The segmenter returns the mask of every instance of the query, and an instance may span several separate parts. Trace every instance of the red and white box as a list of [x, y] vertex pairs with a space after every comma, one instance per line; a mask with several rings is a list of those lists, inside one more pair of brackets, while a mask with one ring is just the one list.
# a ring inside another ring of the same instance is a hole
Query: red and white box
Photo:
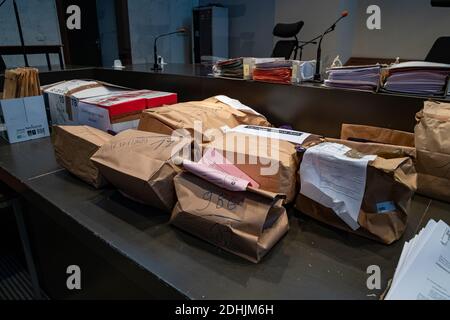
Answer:
[[148, 90], [134, 90], [114, 93], [106, 95], [80, 100], [78, 104], [78, 122], [82, 125], [88, 125], [106, 131], [114, 133], [133, 128], [137, 128], [142, 111], [146, 109], [177, 103], [177, 94], [173, 93]]

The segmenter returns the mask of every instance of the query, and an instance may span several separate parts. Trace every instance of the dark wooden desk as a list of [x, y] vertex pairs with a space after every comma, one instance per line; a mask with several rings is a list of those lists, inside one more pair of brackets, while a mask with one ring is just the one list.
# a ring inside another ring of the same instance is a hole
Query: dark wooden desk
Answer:
[[[450, 205], [418, 196], [414, 199], [410, 214], [409, 225], [404, 238], [391, 246], [387, 246], [333, 229], [290, 210], [290, 231], [260, 264], [255, 265], [238, 258], [168, 225], [168, 217], [154, 209], [131, 202], [112, 189], [95, 190], [69, 174], [55, 163], [50, 138], [12, 145], [0, 141], [0, 178], [25, 199], [25, 218], [30, 236], [41, 284], [52, 298], [174, 298], [209, 299], [377, 299], [383, 290], [369, 291], [366, 286], [366, 267], [377, 264], [381, 268], [383, 289], [392, 276], [404, 242], [412, 237], [426, 220], [450, 210]], [[297, 129], [337, 138], [341, 123], [362, 123], [412, 131], [414, 124], [414, 115], [422, 106], [423, 98], [324, 88], [316, 85], [293, 86], [211, 78], [201, 66], [172, 66], [161, 73], [151, 73], [146, 65], [129, 67], [122, 71], [100, 68], [78, 68], [57, 72], [40, 72], [42, 84], [75, 78], [100, 80], [126, 86], [178, 92], [180, 101], [206, 98], [218, 94], [227, 94], [263, 112], [274, 125], [290, 123]], [[66, 286], [66, 267], [74, 264], [80, 266], [82, 271], [82, 291], [69, 291]]]
[[[382, 282], [383, 288], [392, 276], [400, 254], [404, 240], [410, 239], [433, 210], [450, 212], [450, 205], [416, 196], [410, 212], [409, 225], [404, 238], [391, 246], [387, 246], [330, 228], [304, 216], [294, 210], [290, 210], [290, 231], [259, 264], [253, 264], [225, 252], [169, 225], [167, 216], [150, 207], [143, 206], [126, 199], [113, 189], [95, 190], [56, 165], [49, 138], [9, 146], [2, 142], [0, 146], [0, 180], [13, 182], [11, 186], [20, 185], [19, 191], [26, 201], [25, 220], [28, 227], [41, 285], [52, 298], [178, 298], [201, 299], [377, 299], [383, 290], [369, 291], [366, 286], [366, 268], [370, 265], [379, 265], [382, 271]], [[72, 264], [80, 265], [83, 276], [83, 291], [69, 291], [66, 287], [66, 267]]]

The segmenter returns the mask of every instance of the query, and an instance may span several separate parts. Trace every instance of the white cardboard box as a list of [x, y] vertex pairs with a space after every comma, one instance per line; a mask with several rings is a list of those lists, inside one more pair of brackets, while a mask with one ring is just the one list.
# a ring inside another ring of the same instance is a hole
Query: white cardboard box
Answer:
[[0, 116], [2, 124], [0, 130], [3, 137], [11, 143], [19, 142], [36, 139], [49, 136], [49, 131], [44, 101], [43, 96], [33, 96], [35, 97], [30, 97], [14, 99], [0, 100]]
[[44, 92], [50, 113], [51, 119], [53, 125], [75, 125], [79, 124], [78, 117], [78, 103], [80, 99], [100, 96], [125, 90], [117, 87], [110, 87], [102, 84], [96, 81], [76, 80], [70, 80], [44, 88]]

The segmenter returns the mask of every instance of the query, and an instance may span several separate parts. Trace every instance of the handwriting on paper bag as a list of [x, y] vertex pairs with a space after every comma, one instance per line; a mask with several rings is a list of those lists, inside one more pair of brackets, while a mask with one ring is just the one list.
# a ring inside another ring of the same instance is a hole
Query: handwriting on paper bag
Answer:
[[201, 209], [199, 210], [202, 211], [210, 207], [210, 205], [214, 205], [216, 209], [221, 209], [223, 208], [230, 211], [234, 211], [237, 207], [241, 205], [241, 201], [240, 200], [235, 198], [236, 197], [231, 197], [222, 192], [220, 193], [216, 193], [211, 191], [207, 191], [203, 193], [202, 199], [207, 201], [207, 205]]

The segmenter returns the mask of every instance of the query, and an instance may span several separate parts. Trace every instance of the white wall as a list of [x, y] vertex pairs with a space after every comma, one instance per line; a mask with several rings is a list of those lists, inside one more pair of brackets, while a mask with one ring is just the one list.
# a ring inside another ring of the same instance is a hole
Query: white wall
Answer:
[[[358, 13], [357, 32], [353, 48], [353, 56], [366, 57], [393, 58], [398, 56], [403, 59], [414, 60], [423, 60], [437, 38], [441, 36], [450, 36], [450, 8], [445, 8], [431, 7], [430, 0], [358, 0]], [[371, 4], [376, 4], [380, 6], [381, 10], [381, 30], [371, 31], [365, 27], [367, 15], [365, 13], [366, 7]]]

